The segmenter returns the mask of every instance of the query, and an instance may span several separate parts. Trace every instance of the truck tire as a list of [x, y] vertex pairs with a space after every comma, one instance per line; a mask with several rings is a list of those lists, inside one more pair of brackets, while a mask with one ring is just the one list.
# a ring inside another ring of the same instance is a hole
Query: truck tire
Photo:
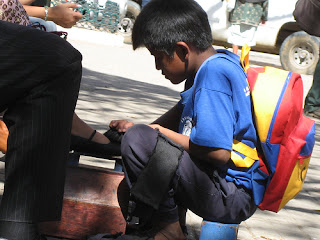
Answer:
[[122, 20], [121, 18], [120, 21], [118, 25], [118, 33], [120, 33], [124, 38], [124, 43], [126, 43], [130, 44], [132, 41], [131, 39], [132, 31], [135, 20], [139, 14], [141, 10], [141, 8], [139, 4], [133, 1], [128, 1], [127, 6], [127, 11], [125, 16]]
[[280, 50], [280, 60], [283, 68], [286, 70], [302, 74], [306, 74], [310, 75], [314, 73], [315, 68], [319, 59], [319, 51], [320, 43], [319, 38], [310, 35], [303, 31], [299, 31], [292, 34], [287, 37], [282, 44]]

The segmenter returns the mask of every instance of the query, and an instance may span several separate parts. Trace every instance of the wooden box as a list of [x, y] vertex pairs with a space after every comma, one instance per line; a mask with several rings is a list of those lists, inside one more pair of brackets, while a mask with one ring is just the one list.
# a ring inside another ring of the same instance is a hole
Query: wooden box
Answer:
[[125, 232], [126, 222], [119, 206], [118, 197], [122, 199], [129, 193], [123, 180], [124, 176], [123, 172], [117, 172], [109, 169], [80, 165], [73, 167], [68, 167], [67, 171], [64, 197], [61, 222], [46, 222], [40, 224], [40, 232], [48, 236], [75, 239], [85, 239], [91, 235], [95, 235], [99, 233], [112, 233]]

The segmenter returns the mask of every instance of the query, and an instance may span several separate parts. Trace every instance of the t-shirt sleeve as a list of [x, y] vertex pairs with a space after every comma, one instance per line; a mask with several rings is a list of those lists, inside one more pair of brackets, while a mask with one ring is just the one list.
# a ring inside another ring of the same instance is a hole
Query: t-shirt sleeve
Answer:
[[195, 87], [194, 104], [194, 125], [191, 131], [190, 140], [195, 144], [202, 146], [221, 148], [229, 150], [232, 150], [234, 117], [232, 99], [232, 95], [230, 83], [227, 76], [227, 72], [224, 66], [214, 68], [218, 71], [213, 71], [208, 67], [202, 69], [198, 77]]

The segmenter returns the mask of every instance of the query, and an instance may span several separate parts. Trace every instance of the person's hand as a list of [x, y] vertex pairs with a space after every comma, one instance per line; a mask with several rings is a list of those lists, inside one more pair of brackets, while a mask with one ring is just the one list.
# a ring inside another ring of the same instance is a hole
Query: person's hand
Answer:
[[58, 5], [57, 5], [48, 9], [48, 20], [50, 20], [59, 25], [65, 28], [70, 28], [75, 25], [77, 21], [78, 21], [83, 17], [81, 13], [79, 12], [73, 11], [73, 9], [78, 8], [78, 5], [74, 3], [63, 3]]
[[134, 123], [126, 120], [112, 120], [109, 125], [110, 128], [114, 128], [119, 132], [125, 132], [131, 127], [135, 124]]
[[267, 22], [265, 20], [261, 20], [261, 25], [263, 25]]

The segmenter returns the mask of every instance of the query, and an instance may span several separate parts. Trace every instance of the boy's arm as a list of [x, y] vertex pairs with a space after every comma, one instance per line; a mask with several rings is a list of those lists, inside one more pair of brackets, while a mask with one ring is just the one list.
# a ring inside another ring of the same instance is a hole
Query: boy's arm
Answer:
[[172, 130], [176, 132], [178, 132], [180, 117], [181, 117], [181, 113], [178, 108], [178, 106], [177, 104], [153, 122], [152, 124], [158, 124], [164, 127]]
[[147, 126], [149, 126], [154, 129], [157, 129], [163, 134], [175, 142], [179, 144], [188, 152], [189, 152], [189, 145], [190, 137], [183, 135], [172, 130], [164, 127], [158, 124], [150, 124]]
[[200, 146], [195, 144], [190, 141], [190, 154], [198, 159], [204, 160], [210, 164], [215, 165], [221, 165], [225, 164], [230, 160], [231, 156], [231, 151], [225, 149], [219, 148], [208, 147]]
[[149, 126], [155, 129], [159, 129], [160, 132], [170, 138], [170, 139], [183, 146], [185, 151], [186, 151], [192, 156], [198, 159], [204, 160], [205, 161], [212, 165], [221, 165], [225, 164], [229, 161], [231, 156], [231, 152], [228, 150], [209, 147], [205, 147], [194, 144], [190, 141], [190, 137], [181, 134], [164, 127], [157, 124], [150, 124]]

